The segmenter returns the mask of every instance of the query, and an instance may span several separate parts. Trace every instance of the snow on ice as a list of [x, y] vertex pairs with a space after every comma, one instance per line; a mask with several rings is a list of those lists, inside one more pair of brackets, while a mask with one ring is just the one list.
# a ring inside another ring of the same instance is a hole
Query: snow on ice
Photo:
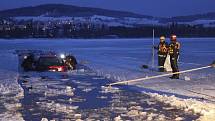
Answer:
[[[85, 64], [99, 75], [117, 81], [121, 81], [143, 77], [163, 74], [152, 70], [146, 70], [139, 68], [143, 64], [151, 65], [151, 50], [152, 42], [150, 38], [148, 39], [111, 39], [113, 40], [104, 39], [92, 40], [88, 39], [84, 40], [72, 39], [22, 39], [8, 40], [0, 39], [0, 80], [1, 78], [0, 87], [1, 103], [0, 107], [6, 108], [6, 111], [0, 113], [0, 118], [4, 120], [23, 120], [21, 114], [17, 111], [21, 106], [18, 100], [24, 96], [22, 89], [17, 82], [18, 74], [18, 64], [16, 55], [14, 54], [15, 50], [31, 49], [63, 51], [72, 52], [77, 57], [80, 62], [89, 62]], [[215, 69], [208, 69], [179, 75], [182, 79], [178, 80], [171, 80], [165, 77], [131, 84], [129, 85], [141, 88], [142, 92], [146, 93], [157, 100], [163, 102], [167, 103], [174, 107], [181, 108], [186, 112], [193, 112], [196, 114], [201, 114], [200, 120], [214, 120], [215, 110], [214, 98], [215, 94], [214, 90], [215, 84], [215, 74], [214, 76]], [[179, 38], [182, 44], [181, 56], [179, 62], [180, 70], [184, 70], [204, 66], [210, 64], [215, 58], [215, 50], [214, 46], [215, 42], [215, 38], [194, 38], [196, 39]], [[132, 107], [126, 114], [130, 116], [141, 115], [146, 116], [148, 120], [153, 119], [157, 114], [149, 114], [145, 112], [138, 111], [142, 107]], [[61, 112], [66, 111], [58, 109], [57, 107], [66, 107], [52, 102], [41, 105], [45, 108], [53, 108], [51, 109]], [[59, 95], [64, 93], [73, 94], [73, 87], [62, 87], [63, 89], [56, 94]], [[102, 92], [105, 93], [112, 92], [110, 93], [119, 92], [118, 88], [112, 87], [115, 90], [110, 90], [106, 87], [102, 87]], [[45, 94], [50, 97], [57, 90], [46, 90]], [[113, 118], [116, 120], [121, 120], [124, 115], [120, 115]], [[88, 84], [84, 83], [77, 87], [81, 89]], [[158, 119], [165, 119], [165, 116], [159, 114]], [[174, 120], [183, 120], [183, 117], [178, 117]], [[92, 88], [88, 88], [84, 90], [87, 92], [92, 90]], [[82, 116], [76, 113], [77, 119]], [[80, 73], [84, 73], [85, 70], [79, 70]], [[74, 101], [70, 97], [69, 101]], [[73, 106], [70, 110], [75, 110]], [[118, 108], [122, 111], [127, 109], [122, 109]], [[79, 81], [73, 80], [77, 83]], [[43, 120], [46, 120], [45, 116]], [[74, 74], [75, 72], [70, 73]]]
[[0, 93], [0, 110], [2, 110], [1, 108], [6, 108], [6, 110], [2, 111], [0, 111], [0, 119], [3, 120], [9, 120], [7, 121], [13, 120], [22, 121], [22, 115], [17, 111], [21, 106], [19, 99], [23, 98], [24, 94], [22, 89], [19, 85], [17, 81], [18, 76], [17, 69], [17, 59], [15, 55], [14, 57], [14, 54], [9, 52], [9, 53], [3, 50], [1, 50], [0, 53]]

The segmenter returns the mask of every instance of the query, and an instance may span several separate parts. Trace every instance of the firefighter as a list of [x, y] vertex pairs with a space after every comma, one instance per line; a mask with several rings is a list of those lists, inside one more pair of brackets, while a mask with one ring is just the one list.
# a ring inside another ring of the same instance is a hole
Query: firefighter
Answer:
[[31, 55], [26, 56], [23, 61], [21, 66], [24, 68], [24, 71], [29, 71], [33, 70], [34, 59], [34, 55], [33, 54], [29, 54]]
[[66, 64], [69, 70], [75, 70], [76, 69], [77, 61], [75, 57], [71, 55], [67, 56], [66, 56], [65, 60], [65, 64]]
[[[168, 53], [169, 51], [171, 65], [172, 71], [173, 73], [178, 72], [179, 72], [178, 65], [178, 61], [180, 48], [180, 44], [177, 40], [177, 36], [175, 35], [171, 35], [170, 39], [171, 41], [170, 45], [169, 46]], [[174, 75], [169, 78], [173, 79], [179, 79], [179, 74], [173, 74]]]
[[165, 71], [164, 66], [165, 61], [168, 53], [168, 44], [169, 43], [165, 42], [165, 36], [162, 36], [160, 37], [160, 41], [159, 45], [154, 48], [158, 50], [158, 62], [159, 70], [160, 72], [164, 72]]

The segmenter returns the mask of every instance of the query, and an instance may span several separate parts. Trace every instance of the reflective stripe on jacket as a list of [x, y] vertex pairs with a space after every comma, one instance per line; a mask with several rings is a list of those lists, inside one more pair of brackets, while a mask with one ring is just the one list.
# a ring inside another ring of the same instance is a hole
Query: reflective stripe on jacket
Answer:
[[161, 55], [167, 55], [168, 51], [168, 43], [164, 42], [162, 43], [160, 42], [158, 46], [158, 54]]
[[180, 43], [178, 42], [172, 42], [171, 44], [170, 42], [169, 49], [169, 54], [172, 55], [177, 55], [175, 54], [179, 55], [180, 45]]

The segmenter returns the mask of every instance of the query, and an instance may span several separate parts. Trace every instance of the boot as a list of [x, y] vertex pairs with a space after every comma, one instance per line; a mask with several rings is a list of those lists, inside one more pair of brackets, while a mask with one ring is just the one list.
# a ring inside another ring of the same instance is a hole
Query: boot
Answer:
[[176, 74], [174, 79], [179, 79], [179, 75], [177, 74]]
[[175, 78], [174, 74], [173, 76], [169, 77], [170, 79], [174, 79]]
[[179, 75], [177, 74], [178, 75], [174, 75], [169, 78], [173, 79], [179, 79]]

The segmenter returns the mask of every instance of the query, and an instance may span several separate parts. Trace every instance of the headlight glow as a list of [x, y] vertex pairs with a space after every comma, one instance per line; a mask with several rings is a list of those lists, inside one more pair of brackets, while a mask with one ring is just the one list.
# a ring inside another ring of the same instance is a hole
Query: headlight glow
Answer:
[[64, 59], [66, 57], [64, 56], [66, 55], [62, 54], [61, 53], [60, 58]]
[[24, 59], [27, 59], [27, 56], [25, 54]]

